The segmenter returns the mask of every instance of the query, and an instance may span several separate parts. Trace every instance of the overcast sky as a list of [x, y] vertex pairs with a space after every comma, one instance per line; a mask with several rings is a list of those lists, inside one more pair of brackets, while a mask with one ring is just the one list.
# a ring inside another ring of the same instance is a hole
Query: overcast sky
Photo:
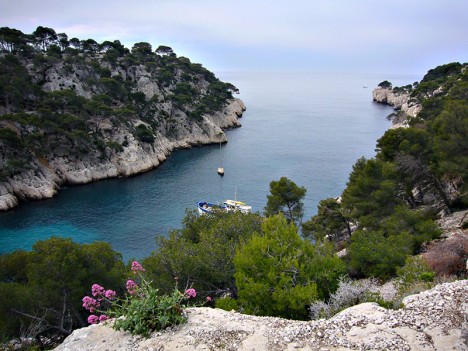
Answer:
[[161, 44], [172, 47], [179, 56], [185, 56], [214, 71], [255, 69], [274, 70], [325, 70], [424, 74], [427, 70], [438, 65], [455, 61], [468, 62], [468, 0], [397, 0], [387, 1], [365, 0], [235, 0], [149, 0], [133, 1], [115, 0], [111, 1], [87, 0], [0, 0], [0, 25], [18, 29], [26, 33], [32, 33], [39, 25], [53, 28], [58, 32], [65, 32], [71, 38], [87, 39], [91, 38], [99, 42], [118, 39], [130, 49], [135, 42], [150, 42], [154, 49]]

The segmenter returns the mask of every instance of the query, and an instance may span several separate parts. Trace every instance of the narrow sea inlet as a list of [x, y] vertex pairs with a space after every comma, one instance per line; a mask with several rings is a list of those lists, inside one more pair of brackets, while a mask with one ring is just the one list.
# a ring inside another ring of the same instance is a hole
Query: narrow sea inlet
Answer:
[[[339, 196], [344, 188], [353, 165], [360, 156], [370, 157], [374, 155], [376, 142], [390, 126], [386, 117], [393, 109], [372, 102], [372, 90], [380, 81], [389, 80], [395, 86], [408, 84], [421, 78], [410, 76], [391, 76], [384, 74], [358, 74], [350, 75], [314, 73], [242, 72], [225, 72], [218, 75], [221, 80], [230, 82], [240, 89], [240, 97], [247, 106], [240, 128], [228, 131], [228, 143], [220, 147], [215, 145], [174, 152], [158, 169], [131, 178], [106, 180], [82, 186], [70, 187], [61, 191], [58, 196], [50, 200], [24, 203], [14, 210], [0, 214], [0, 252], [10, 252], [19, 249], [29, 250], [36, 241], [55, 236], [70, 237], [78, 243], [88, 243], [96, 240], [110, 242], [114, 249], [122, 253], [125, 259], [146, 257], [156, 248], [155, 235], [166, 235], [172, 229], [179, 228], [186, 209], [196, 209], [196, 201], [221, 202], [234, 197], [251, 205], [254, 211], [263, 211], [269, 191], [269, 182], [285, 176], [307, 189], [305, 204], [305, 220], [315, 213], [317, 204], [322, 198]], [[223, 178], [216, 173], [221, 162], [225, 172]]]

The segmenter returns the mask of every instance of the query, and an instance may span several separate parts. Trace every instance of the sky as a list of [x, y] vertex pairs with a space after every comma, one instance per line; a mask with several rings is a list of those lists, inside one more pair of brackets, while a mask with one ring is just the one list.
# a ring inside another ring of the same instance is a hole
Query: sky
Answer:
[[29, 35], [39, 26], [51, 27], [58, 33], [65, 32], [69, 38], [76, 37], [81, 40], [91, 38], [99, 42], [119, 39], [128, 49], [138, 42], [149, 42], [155, 50], [160, 44], [172, 47], [177, 55], [187, 57], [213, 71], [268, 70], [358, 72], [416, 74], [422, 75], [430, 69], [447, 62], [468, 62], [468, 0], [397, 0], [387, 1], [365, 0], [193, 0], [116, 0], [110, 1], [88, 0], [0, 0], [0, 27], [16, 28]]

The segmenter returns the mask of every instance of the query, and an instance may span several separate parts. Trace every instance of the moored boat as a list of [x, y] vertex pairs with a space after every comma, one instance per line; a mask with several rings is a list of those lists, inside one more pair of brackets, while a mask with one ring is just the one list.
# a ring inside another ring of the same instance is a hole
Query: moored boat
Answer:
[[227, 211], [232, 211], [234, 212], [239, 211], [243, 213], [250, 213], [252, 209], [252, 207], [243, 202], [235, 200], [227, 200], [224, 202], [224, 206], [225, 206]]
[[226, 207], [224, 204], [222, 205], [205, 202], [197, 202], [197, 207], [199, 215], [200, 214], [207, 214], [212, 213], [218, 211], [227, 211]]
[[[222, 165], [222, 156], [220, 160], [220, 165], [217, 169], [217, 173], [221, 176], [224, 176], [224, 169]], [[221, 154], [221, 141], [220, 143], [220, 156]]]

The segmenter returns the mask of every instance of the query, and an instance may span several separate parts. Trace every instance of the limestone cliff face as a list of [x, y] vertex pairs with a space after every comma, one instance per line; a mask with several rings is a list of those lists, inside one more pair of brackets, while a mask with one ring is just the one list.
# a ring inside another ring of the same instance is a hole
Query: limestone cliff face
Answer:
[[239, 119], [245, 110], [243, 102], [231, 94], [238, 91], [232, 84], [219, 81], [213, 73], [183, 57], [178, 58], [175, 54], [165, 55], [125, 51], [119, 44], [117, 48], [96, 52], [81, 50], [64, 51], [60, 57], [49, 58], [47, 53], [38, 52], [36, 57], [42, 57], [44, 62], [31, 59], [27, 56], [18, 58], [11, 70], [23, 72], [24, 84], [31, 92], [25, 95], [23, 104], [0, 106], [0, 130], [11, 138], [0, 139], [0, 211], [13, 208], [23, 200], [49, 198], [55, 195], [63, 184], [82, 184], [106, 178], [131, 176], [158, 167], [174, 149], [187, 148], [198, 145], [227, 142], [225, 130], [241, 126]]
[[393, 128], [399, 127], [403, 127], [407, 126], [406, 120], [406, 116], [415, 117], [420, 111], [422, 107], [416, 100], [411, 98], [409, 93], [405, 92], [396, 92], [389, 88], [378, 87], [373, 90], [373, 101], [374, 101], [392, 106], [396, 110], [404, 112], [404, 116], [396, 114], [397, 118], [393, 119]]
[[466, 323], [467, 314], [468, 280], [439, 285], [431, 290], [407, 297], [403, 301], [404, 307], [398, 310], [387, 310], [374, 303], [365, 303], [345, 310], [328, 320], [308, 321], [295, 321], [278, 318], [249, 316], [217, 309], [203, 308], [187, 308], [188, 323], [152, 335], [148, 339], [132, 336], [127, 332], [115, 331], [109, 325], [101, 324], [76, 330], [55, 350], [62, 351], [100, 350], [104, 349], [117, 351], [154, 350], [174, 351], [197, 350], [265, 351], [288, 350], [426, 350], [468, 350], [468, 331]]
[[[92, 154], [79, 159], [65, 155], [56, 154], [47, 159], [34, 159], [31, 163], [31, 169], [11, 177], [0, 183], [0, 210], [8, 210], [18, 205], [24, 199], [38, 200], [53, 197], [59, 190], [61, 185], [68, 184], [83, 184], [102, 179], [123, 176], [131, 176], [158, 167], [174, 149], [187, 148], [197, 145], [202, 145], [228, 141], [224, 129], [241, 126], [239, 119], [246, 108], [240, 99], [232, 99], [222, 110], [215, 113], [203, 116], [202, 120], [193, 124], [182, 111], [179, 112], [172, 131], [169, 135], [162, 130], [158, 131], [153, 144], [140, 143], [126, 128], [115, 128], [110, 124], [102, 123], [101, 128], [104, 134], [110, 139], [120, 143], [126, 142], [126, 145], [121, 152], [108, 153], [106, 160], [99, 154]], [[136, 118], [131, 122], [135, 125], [146, 123]]]

